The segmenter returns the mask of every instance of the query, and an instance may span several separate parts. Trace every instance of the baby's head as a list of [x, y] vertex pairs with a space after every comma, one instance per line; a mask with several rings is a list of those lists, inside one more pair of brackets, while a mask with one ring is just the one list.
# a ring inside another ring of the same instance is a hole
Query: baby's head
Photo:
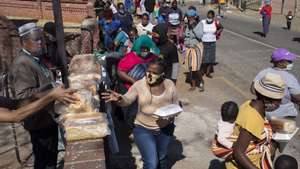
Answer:
[[239, 109], [237, 104], [236, 103], [232, 101], [230, 101], [223, 103], [223, 104], [221, 108], [221, 116], [223, 121], [227, 122], [234, 123], [237, 117]]
[[287, 155], [281, 155], [276, 159], [274, 169], [298, 169], [298, 166], [297, 161], [294, 157]]

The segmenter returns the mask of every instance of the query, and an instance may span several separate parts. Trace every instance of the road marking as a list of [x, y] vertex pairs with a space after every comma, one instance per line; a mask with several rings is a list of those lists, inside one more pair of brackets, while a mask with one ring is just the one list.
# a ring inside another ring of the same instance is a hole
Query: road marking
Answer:
[[[277, 47], [270, 45], [260, 41], [254, 39], [238, 33], [231, 31], [227, 29], [224, 29], [224, 31], [225, 31], [241, 38], [243, 38], [255, 43], [259, 44], [272, 49], [275, 50], [273, 49], [277, 49]], [[299, 54], [296, 54], [297, 57], [300, 58]]]

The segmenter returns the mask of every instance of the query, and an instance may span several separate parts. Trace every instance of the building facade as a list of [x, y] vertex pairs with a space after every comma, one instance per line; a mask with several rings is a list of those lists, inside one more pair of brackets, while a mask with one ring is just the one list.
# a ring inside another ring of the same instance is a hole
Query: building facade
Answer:
[[[52, 0], [1, 0], [0, 3], [0, 15], [9, 16], [28, 17], [36, 19], [53, 19]], [[90, 0], [61, 0], [61, 5], [62, 9], [63, 19], [66, 22], [80, 22], [84, 19], [83, 18], [87, 16], [87, 4]]]

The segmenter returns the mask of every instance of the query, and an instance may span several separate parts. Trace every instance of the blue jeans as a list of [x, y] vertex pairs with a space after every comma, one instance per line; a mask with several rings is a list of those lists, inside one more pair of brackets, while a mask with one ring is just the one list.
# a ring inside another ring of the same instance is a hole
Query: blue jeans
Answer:
[[171, 140], [172, 136], [174, 132], [175, 125], [173, 123], [163, 128], [159, 131], [155, 131], [147, 129], [141, 126], [136, 125], [133, 131], [135, 142], [141, 154], [143, 162], [143, 169], [167, 169], [167, 158], [166, 160], [167, 154], [168, 146]]

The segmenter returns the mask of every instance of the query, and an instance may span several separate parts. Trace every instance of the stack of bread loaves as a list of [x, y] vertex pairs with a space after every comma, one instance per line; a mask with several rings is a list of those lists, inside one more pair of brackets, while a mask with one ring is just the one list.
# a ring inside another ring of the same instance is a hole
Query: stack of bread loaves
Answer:
[[69, 80], [70, 88], [78, 90], [75, 94], [79, 100], [75, 104], [71, 104], [67, 106], [57, 103], [56, 106], [56, 110], [60, 115], [60, 122], [63, 126], [66, 132], [66, 140], [71, 141], [89, 139], [102, 138], [110, 133], [107, 122], [105, 113], [98, 113], [99, 107], [99, 96], [97, 92], [97, 87], [101, 78], [101, 67], [93, 54], [87, 54], [83, 55], [75, 55], [71, 61], [69, 68], [69, 72], [70, 74], [68, 78]]

